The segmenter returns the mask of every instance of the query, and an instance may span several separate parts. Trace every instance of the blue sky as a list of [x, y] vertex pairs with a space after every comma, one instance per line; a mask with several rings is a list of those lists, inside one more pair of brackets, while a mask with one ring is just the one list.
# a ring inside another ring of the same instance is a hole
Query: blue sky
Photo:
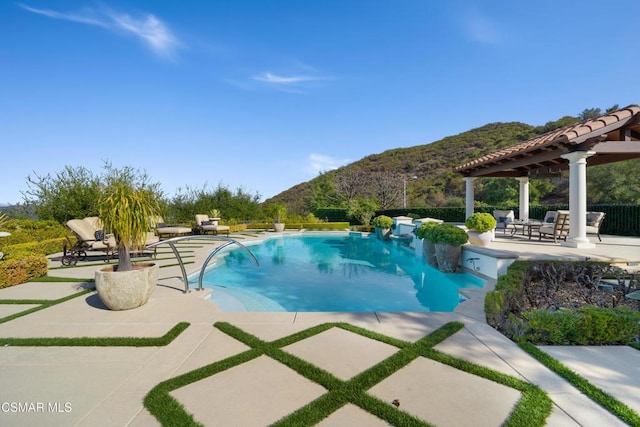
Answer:
[[95, 2], [27, 0], [0, 3], [0, 203], [21, 203], [28, 176], [54, 174], [68, 165], [101, 172], [103, 162], [145, 169], [170, 198], [178, 189], [225, 186], [268, 198], [325, 171], [385, 150], [424, 144], [492, 122], [520, 121], [536, 126], [589, 108], [640, 103], [637, 23], [640, 18], [640, 1], [622, 0], [610, 5], [594, 1], [571, 2], [425, 1], [330, 0], [316, 1], [121, 1]]

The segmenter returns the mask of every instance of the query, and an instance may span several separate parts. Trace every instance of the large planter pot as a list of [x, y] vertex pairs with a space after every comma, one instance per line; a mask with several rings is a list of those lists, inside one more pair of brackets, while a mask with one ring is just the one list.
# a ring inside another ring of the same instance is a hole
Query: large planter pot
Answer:
[[457, 271], [459, 261], [462, 249], [462, 245], [454, 245], [446, 243], [436, 243], [435, 248], [436, 255], [438, 267], [440, 271], [447, 273], [451, 273]]
[[389, 236], [391, 232], [391, 229], [389, 228], [375, 227], [375, 230], [377, 238], [381, 240], [389, 240]]
[[285, 224], [283, 223], [274, 223], [274, 230], [277, 232], [283, 232], [285, 228]]
[[117, 266], [111, 266], [100, 269], [95, 272], [95, 281], [96, 289], [101, 300], [110, 310], [126, 310], [142, 306], [148, 301], [156, 286], [158, 279], [158, 274], [159, 266], [155, 263], [141, 263], [133, 265], [133, 270], [120, 272], [117, 271]]
[[491, 230], [484, 232], [469, 230], [467, 233], [469, 237], [469, 242], [474, 245], [479, 246], [487, 246], [490, 242], [494, 240], [495, 237], [494, 230]]
[[435, 265], [437, 262], [435, 250], [435, 244], [428, 239], [424, 238], [426, 239], [423, 239], [423, 251], [425, 256], [426, 262], [430, 265]]

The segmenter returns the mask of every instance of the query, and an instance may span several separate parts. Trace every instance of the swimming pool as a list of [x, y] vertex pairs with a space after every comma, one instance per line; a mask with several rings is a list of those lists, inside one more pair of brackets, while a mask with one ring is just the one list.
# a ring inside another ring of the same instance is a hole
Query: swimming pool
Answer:
[[457, 289], [468, 287], [483, 287], [484, 281], [469, 273], [442, 273], [436, 268], [427, 265], [422, 257], [416, 256], [413, 250], [396, 242], [382, 241], [359, 233], [343, 234], [310, 234], [270, 238], [262, 243], [248, 246], [260, 263], [257, 268], [248, 254], [239, 248], [220, 251], [215, 267], [208, 269], [203, 278], [203, 287], [212, 288], [211, 299], [224, 311], [348, 312], [453, 311], [462, 298]]

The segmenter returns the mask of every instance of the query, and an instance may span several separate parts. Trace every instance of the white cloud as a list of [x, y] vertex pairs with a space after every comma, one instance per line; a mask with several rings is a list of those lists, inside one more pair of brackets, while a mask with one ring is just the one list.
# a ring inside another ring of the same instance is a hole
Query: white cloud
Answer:
[[270, 72], [265, 72], [250, 78], [255, 82], [267, 85], [270, 87], [281, 91], [293, 93], [304, 93], [314, 84], [321, 81], [329, 80], [329, 78], [323, 76], [307, 74], [287, 75], [288, 76], [274, 74]]
[[276, 84], [280, 84], [289, 85], [304, 82], [310, 81], [321, 80], [320, 78], [307, 76], [291, 76], [287, 77], [279, 76], [266, 72], [261, 75], [253, 77], [254, 80], [270, 83]]
[[340, 159], [332, 157], [327, 155], [313, 153], [309, 155], [309, 169], [315, 174], [327, 171], [336, 169], [347, 164], [352, 161], [349, 159]]
[[127, 14], [122, 14], [109, 11], [99, 11], [92, 9], [85, 9], [80, 12], [74, 13], [63, 13], [55, 11], [43, 9], [38, 9], [22, 4], [17, 5], [28, 11], [55, 19], [71, 21], [100, 27], [108, 29], [112, 31], [119, 32], [135, 36], [150, 48], [155, 54], [165, 57], [173, 57], [174, 51], [182, 45], [166, 25], [159, 19], [152, 14], [148, 14], [140, 18], [134, 18]]

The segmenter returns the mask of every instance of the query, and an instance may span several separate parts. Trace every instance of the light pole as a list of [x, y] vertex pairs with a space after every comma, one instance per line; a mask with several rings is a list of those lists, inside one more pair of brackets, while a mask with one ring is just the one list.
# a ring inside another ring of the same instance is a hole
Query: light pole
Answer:
[[[407, 179], [405, 176], [403, 179], [403, 208], [406, 208], [407, 206]], [[410, 178], [414, 180], [417, 179], [417, 176], [413, 176]]]

